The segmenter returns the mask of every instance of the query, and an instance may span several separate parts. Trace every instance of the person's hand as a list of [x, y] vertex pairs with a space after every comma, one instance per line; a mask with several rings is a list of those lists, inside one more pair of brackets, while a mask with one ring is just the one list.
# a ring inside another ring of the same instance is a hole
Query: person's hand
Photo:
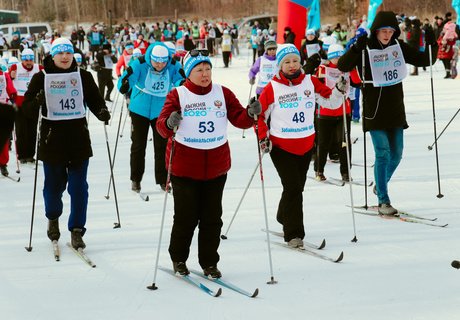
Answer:
[[338, 91], [339, 91], [344, 95], [348, 93], [349, 89], [349, 84], [348, 82], [343, 75], [341, 75], [336, 83], [336, 87]]
[[177, 111], [173, 111], [170, 115], [167, 120], [167, 126], [171, 129], [175, 129], [173, 128], [178, 127], [182, 119], [182, 118], [181, 114]]
[[254, 116], [259, 116], [262, 110], [262, 107], [259, 101], [254, 97], [250, 100], [250, 101], [249, 105], [247, 109], [248, 115], [252, 118], [254, 118]]
[[262, 154], [269, 153], [272, 149], [272, 144], [269, 138], [265, 138], [259, 141], [260, 151]]
[[363, 28], [359, 28], [356, 32], [355, 39], [356, 37], [355, 43], [353, 44], [353, 48], [355, 50], [353, 51], [360, 52], [365, 49], [367, 42], [367, 31]]
[[126, 77], [122, 79], [122, 84], [119, 89], [120, 93], [124, 94], [128, 93], [128, 92], [130, 88], [129, 84], [129, 80], [127, 76]]
[[42, 106], [44, 105], [46, 100], [45, 99], [44, 91], [42, 90], [40, 90], [40, 92], [36, 94], [35, 99], [38, 105]]
[[255, 83], [255, 78], [251, 78], [250, 77], [249, 82], [250, 85], [254, 85]]
[[106, 126], [111, 117], [110, 113], [107, 108], [102, 108], [96, 116], [99, 120], [105, 122]]
[[318, 54], [320, 53], [316, 53], [312, 55], [311, 55], [306, 61], [304, 68], [305, 73], [308, 74], [314, 74], [315, 71], [321, 63], [321, 56]]

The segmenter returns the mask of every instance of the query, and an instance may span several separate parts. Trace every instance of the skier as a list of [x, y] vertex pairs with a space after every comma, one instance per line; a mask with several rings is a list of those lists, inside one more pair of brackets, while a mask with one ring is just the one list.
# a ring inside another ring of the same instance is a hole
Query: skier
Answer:
[[111, 46], [108, 42], [102, 46], [102, 50], [99, 50], [96, 56], [96, 59], [99, 65], [97, 73], [98, 85], [101, 96], [104, 96], [104, 91], [107, 86], [107, 91], [105, 94], [105, 100], [111, 102], [112, 102], [110, 95], [114, 87], [112, 75], [113, 66], [117, 61], [116, 57], [112, 53]]
[[10, 75], [13, 81], [13, 83], [18, 93], [15, 102], [18, 107], [18, 111], [16, 114], [15, 125], [17, 157], [22, 164], [31, 163], [33, 164], [35, 161], [34, 157], [35, 153], [38, 117], [30, 118], [25, 116], [21, 107], [24, 100], [24, 96], [33, 75], [44, 69], [43, 66], [34, 63], [35, 54], [31, 49], [24, 49], [21, 53], [21, 63], [14, 65], [10, 68]]
[[167, 163], [171, 162], [170, 172], [174, 199], [174, 219], [169, 250], [175, 272], [184, 275], [189, 273], [186, 263], [189, 255], [189, 249], [195, 228], [199, 226], [198, 243], [198, 259], [205, 275], [212, 278], [221, 278], [221, 273], [217, 267], [219, 259], [218, 249], [220, 241], [223, 190], [230, 167], [230, 151], [227, 139], [227, 124], [229, 120], [234, 126], [243, 129], [250, 128], [254, 122], [253, 117], [259, 114], [261, 109], [257, 102], [245, 109], [229, 89], [220, 85], [212, 83], [212, 64], [207, 50], [193, 50], [184, 57], [184, 69], [187, 79], [184, 85], [176, 88], [169, 94], [157, 122], [157, 128], [161, 135], [169, 139], [167, 154]]
[[[374, 148], [375, 156], [374, 175], [379, 207], [379, 213], [393, 215], [398, 212], [391, 204], [388, 192], [388, 184], [402, 157], [403, 149], [403, 130], [408, 128], [404, 105], [402, 81], [407, 75], [406, 62], [415, 66], [428, 66], [430, 62], [428, 51], [421, 52], [398, 39], [400, 32], [395, 14], [390, 11], [379, 11], [370, 29], [371, 37], [367, 38], [366, 33], [358, 30], [356, 42], [350, 48], [338, 61], [338, 68], [345, 73], [357, 68], [361, 78], [366, 80], [366, 84], [362, 87], [363, 101], [363, 130], [370, 133]], [[427, 45], [432, 45], [432, 61], [435, 62], [437, 53], [437, 45], [433, 34], [427, 33], [425, 37]], [[365, 70], [362, 70], [362, 50], [365, 54]], [[386, 64], [377, 63], [385, 59], [390, 63]], [[372, 80], [373, 84], [367, 84], [368, 80]]]
[[304, 74], [300, 63], [301, 59], [299, 51], [293, 44], [280, 44], [276, 56], [279, 71], [261, 93], [259, 100], [262, 106], [262, 112], [258, 120], [259, 131], [258, 136], [261, 152], [269, 153], [283, 185], [283, 190], [277, 211], [277, 221], [283, 225], [284, 239], [291, 248], [303, 247], [303, 239], [305, 235], [303, 220], [303, 198], [302, 194], [306, 180], [306, 176], [312, 155], [315, 133], [313, 121], [314, 120], [315, 102], [326, 108], [335, 109], [340, 108], [344, 95], [348, 89], [348, 84], [343, 78], [339, 79], [333, 89], [329, 88], [315, 77]]
[[86, 222], [88, 198], [87, 170], [92, 151], [86, 116], [87, 106], [99, 120], [106, 122], [110, 119], [110, 115], [91, 74], [84, 70], [79, 69], [73, 57], [73, 47], [71, 42], [64, 38], [54, 40], [51, 50], [51, 55], [46, 57], [44, 63], [44, 70], [34, 75], [28, 87], [22, 107], [26, 115], [33, 117], [40, 111], [42, 116], [38, 154], [38, 159], [43, 161], [44, 177], [44, 184], [43, 193], [46, 216], [49, 220], [47, 234], [51, 241], [60, 239], [59, 219], [63, 211], [62, 195], [66, 188], [70, 196], [70, 215], [68, 221], [68, 229], [71, 233], [71, 246], [76, 249], [86, 247], [82, 237], [86, 231], [85, 226]]
[[174, 63], [172, 64], [170, 55], [167, 47], [163, 43], [157, 42], [149, 46], [145, 55], [132, 63], [119, 79], [118, 86], [120, 93], [125, 94], [130, 90], [132, 90], [129, 107], [132, 124], [131, 141], [132, 139], [130, 160], [131, 172], [130, 177], [132, 184], [132, 190], [139, 193], [141, 189], [141, 183], [145, 169], [145, 152], [149, 128], [151, 126], [153, 133], [153, 137], [155, 160], [155, 180], [162, 190], [166, 190], [166, 172], [165, 158], [166, 140], [158, 132], [155, 125], [166, 98], [166, 96], [173, 86], [178, 86], [183, 79], [184, 79]]
[[257, 98], [259, 97], [263, 89], [270, 81], [274, 75], [278, 72], [278, 68], [276, 62], [276, 55], [277, 45], [275, 41], [269, 40], [265, 43], [265, 52], [263, 56], [257, 58], [257, 59], [251, 68], [249, 72], [249, 83], [251, 86], [255, 84], [255, 79], [257, 74], [259, 74], [258, 81], [256, 89]]
[[16, 99], [17, 93], [9, 74], [0, 69], [0, 115], [1, 113], [0, 122], [1, 126], [0, 127], [0, 173], [4, 176], [8, 176], [9, 174], [7, 167], [9, 159], [9, 138], [13, 129], [13, 124], [11, 120], [15, 117], [13, 110], [18, 108], [14, 104]]
[[120, 56], [116, 65], [115, 71], [118, 79], [122, 74], [121, 70], [123, 67], [123, 71], [127, 69], [130, 62], [131, 61], [134, 49], [134, 44], [130, 42], [127, 42], [123, 51], [122, 55]]

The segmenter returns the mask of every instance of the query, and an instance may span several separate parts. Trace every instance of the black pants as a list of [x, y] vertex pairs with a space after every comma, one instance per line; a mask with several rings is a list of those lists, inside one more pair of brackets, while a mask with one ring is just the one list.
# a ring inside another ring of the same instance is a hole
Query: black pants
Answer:
[[19, 110], [16, 114], [15, 122], [16, 130], [16, 141], [17, 155], [19, 160], [29, 158], [33, 158], [35, 154], [36, 143], [37, 135], [37, 130], [38, 116], [33, 118], [26, 117], [20, 107]]
[[152, 127], [153, 134], [155, 178], [156, 184], [165, 184], [167, 174], [165, 162], [165, 155], [167, 140], [162, 137], [156, 130], [156, 124], [157, 118], [151, 120], [132, 112], [130, 112], [132, 125], [131, 130], [131, 140], [132, 142], [131, 147], [130, 162], [131, 172], [130, 177], [132, 181], [141, 181], [145, 170], [145, 152], [147, 143], [149, 128]]
[[[107, 98], [110, 98], [110, 95], [114, 87], [112, 76], [112, 69], [108, 69], [102, 68], [101, 70], [97, 72], [98, 83], [99, 91], [103, 98], [104, 96], [107, 101]], [[107, 86], [107, 91], [105, 96], [104, 95], [105, 89]]]
[[311, 151], [301, 156], [289, 153], [277, 147], [273, 147], [270, 156], [281, 180], [283, 189], [277, 212], [277, 221], [283, 225], [284, 239], [286, 242], [294, 238], [298, 237], [302, 239], [305, 237], [305, 233], [303, 221], [303, 192], [306, 180], [306, 177], [311, 158]]
[[[317, 156], [315, 160], [314, 168], [316, 172], [324, 172], [325, 165], [327, 160], [327, 156], [331, 151], [331, 145], [340, 145], [339, 153], [340, 167], [340, 173], [344, 174], [348, 173], [348, 165], [346, 148], [344, 142], [345, 142], [345, 138], [343, 126], [343, 118], [340, 117], [322, 118], [317, 119]], [[351, 118], [348, 115], [346, 121], [347, 123], [347, 127], [350, 156], [351, 158], [350, 129]]]
[[217, 265], [219, 259], [219, 255], [217, 251], [220, 243], [220, 237], [221, 229], [223, 224], [221, 219], [222, 213], [222, 197], [227, 175], [226, 174], [211, 180], [201, 181], [173, 176], [171, 177], [174, 201], [174, 220], [169, 248], [170, 258], [175, 262], [186, 262], [189, 256], [190, 247], [196, 225], [199, 229], [198, 236], [198, 258], [200, 266], [204, 268]]
[[222, 52], [223, 58], [223, 59], [225, 67], [228, 67], [229, 66], [230, 54], [231, 52], [230, 51], [226, 52], [228, 51], [224, 51]]

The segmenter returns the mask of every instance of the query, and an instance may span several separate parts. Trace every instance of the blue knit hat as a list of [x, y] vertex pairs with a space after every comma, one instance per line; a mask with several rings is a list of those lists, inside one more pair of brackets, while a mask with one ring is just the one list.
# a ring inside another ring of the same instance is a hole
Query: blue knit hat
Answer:
[[53, 57], [57, 54], [63, 52], [74, 53], [74, 49], [72, 44], [69, 39], [63, 38], [59, 38], [55, 40], [54, 40], [51, 47], [51, 51], [50, 52], [52, 57]]
[[295, 55], [299, 57], [300, 59], [300, 53], [298, 49], [292, 44], [279, 44], [278, 47], [277, 51], [276, 56], [277, 65], [279, 66], [282, 64], [283, 60], [287, 58], [288, 56]]
[[210, 56], [204, 56], [200, 54], [196, 56], [192, 57], [189, 52], [187, 53], [183, 61], [183, 67], [185, 74], [186, 78], [188, 78], [193, 68], [197, 65], [204, 62], [210, 64], [212, 68], [212, 64], [211, 61], [209, 57]]

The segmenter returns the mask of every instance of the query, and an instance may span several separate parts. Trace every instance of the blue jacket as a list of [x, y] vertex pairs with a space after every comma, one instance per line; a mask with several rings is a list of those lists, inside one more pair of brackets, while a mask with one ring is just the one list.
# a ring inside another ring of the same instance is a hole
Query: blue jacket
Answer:
[[[164, 69], [160, 72], [155, 71], [150, 61], [150, 55], [153, 47], [159, 44], [157, 41], [149, 46], [144, 56], [134, 61], [127, 70], [124, 71], [118, 82], [117, 86], [119, 91], [123, 84], [123, 80], [127, 77], [131, 94], [129, 108], [130, 111], [151, 120], [158, 117], [163, 107], [167, 94], [174, 87], [179, 86], [184, 79], [184, 77], [180, 71], [181, 69], [180, 64], [172, 62], [170, 58]], [[147, 78], [153, 76], [158, 81], [151, 83], [155, 89], [160, 90], [162, 93], [155, 95], [145, 87]]]

